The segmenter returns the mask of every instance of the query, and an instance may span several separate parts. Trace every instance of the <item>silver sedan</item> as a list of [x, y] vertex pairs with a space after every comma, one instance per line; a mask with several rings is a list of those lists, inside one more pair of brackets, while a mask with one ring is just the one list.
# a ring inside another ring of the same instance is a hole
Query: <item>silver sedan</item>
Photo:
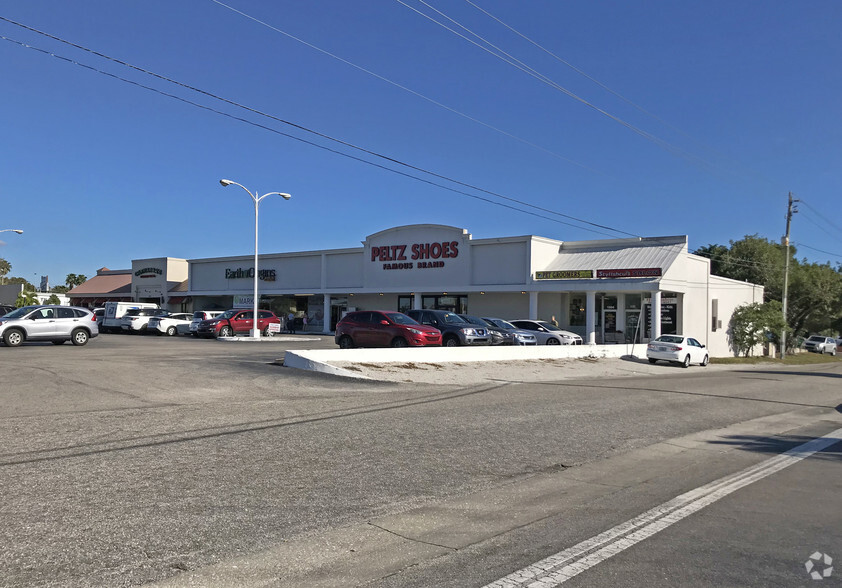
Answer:
[[516, 327], [531, 332], [536, 336], [538, 344], [555, 345], [581, 345], [583, 342], [581, 336], [575, 333], [564, 330], [546, 321], [523, 319], [508, 321]]

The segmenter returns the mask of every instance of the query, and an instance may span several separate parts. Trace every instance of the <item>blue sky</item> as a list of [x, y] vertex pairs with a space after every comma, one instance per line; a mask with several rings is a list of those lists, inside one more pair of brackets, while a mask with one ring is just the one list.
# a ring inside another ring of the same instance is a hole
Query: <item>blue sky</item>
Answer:
[[[199, 0], [120, 2], [100, 0], [0, 0], [0, 44], [2, 140], [0, 163], [0, 229], [21, 228], [25, 234], [1, 233], [0, 255], [12, 264], [10, 275], [62, 284], [68, 272], [92, 276], [99, 267], [128, 268], [132, 259], [167, 256], [189, 259], [253, 253], [253, 207], [247, 194], [235, 186], [222, 188], [217, 181], [226, 177], [258, 192], [290, 192], [291, 201], [269, 196], [260, 206], [260, 253], [355, 247], [369, 234], [401, 224], [434, 223], [464, 227], [476, 238], [533, 234], [563, 240], [688, 234], [691, 249], [755, 234], [778, 240], [784, 232], [787, 192], [802, 200], [791, 231], [800, 257], [835, 265], [842, 261], [839, 188], [842, 184], [842, 3], [835, 0], [691, 2], [440, 0], [317, 1]], [[114, 62], [119, 60], [183, 84], [177, 85]], [[429, 15], [475, 41], [475, 45], [418, 13]], [[521, 64], [521, 70], [497, 57], [502, 49]]]

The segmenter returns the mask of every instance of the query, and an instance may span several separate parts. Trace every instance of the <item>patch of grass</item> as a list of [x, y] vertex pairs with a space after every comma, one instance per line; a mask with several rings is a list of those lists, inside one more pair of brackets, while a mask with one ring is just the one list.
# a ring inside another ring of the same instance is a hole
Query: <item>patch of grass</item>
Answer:
[[781, 365], [803, 365], [827, 363], [838, 363], [842, 362], [840, 355], [835, 356], [823, 355], [815, 353], [804, 352], [791, 355], [787, 355], [783, 360], [773, 357], [751, 357], [711, 358], [710, 363], [727, 365], [732, 364], [758, 364]]

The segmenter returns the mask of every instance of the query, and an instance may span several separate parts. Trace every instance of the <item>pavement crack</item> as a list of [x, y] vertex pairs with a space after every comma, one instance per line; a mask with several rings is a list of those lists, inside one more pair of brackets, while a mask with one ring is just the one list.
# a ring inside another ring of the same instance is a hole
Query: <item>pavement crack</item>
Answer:
[[421, 540], [419, 539], [406, 536], [386, 528], [369, 521], [367, 524], [371, 526], [393, 535], [412, 542], [428, 545], [445, 549], [455, 552], [459, 552], [458, 548]]

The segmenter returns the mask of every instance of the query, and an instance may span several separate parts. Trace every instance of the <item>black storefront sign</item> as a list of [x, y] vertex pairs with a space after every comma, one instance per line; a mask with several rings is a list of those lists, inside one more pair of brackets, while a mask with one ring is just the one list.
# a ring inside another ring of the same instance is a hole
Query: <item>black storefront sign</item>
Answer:
[[[665, 335], [670, 334], [677, 334], [677, 304], [673, 303], [661, 303], [661, 334]], [[651, 304], [644, 304], [645, 322], [645, 337], [651, 338], [652, 317], [651, 316]]]

